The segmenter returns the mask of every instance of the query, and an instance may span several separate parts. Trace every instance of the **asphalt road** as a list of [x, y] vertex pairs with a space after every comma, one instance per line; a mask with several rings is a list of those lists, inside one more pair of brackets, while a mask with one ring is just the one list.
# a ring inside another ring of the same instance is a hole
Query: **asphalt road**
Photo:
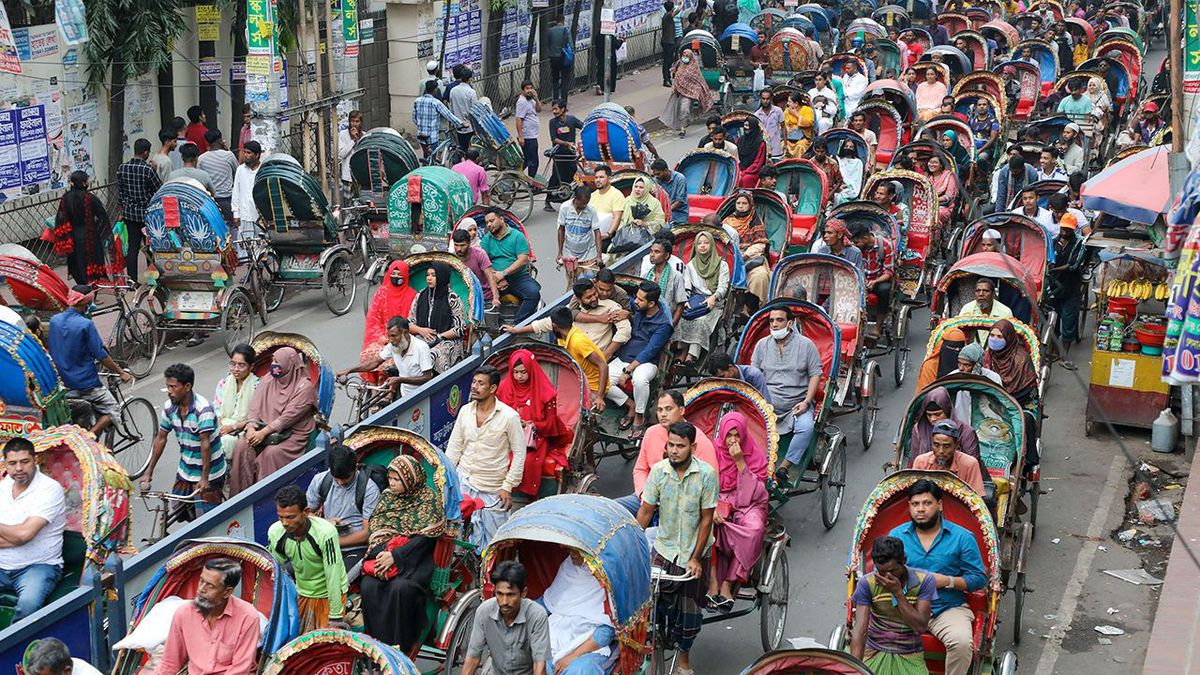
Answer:
[[[1094, 636], [1063, 645], [1063, 635], [1049, 640], [1041, 636], [1068, 629], [1058, 615], [1066, 609], [1095, 604], [1129, 589], [1098, 590], [1091, 573], [1098, 535], [1105, 535], [1121, 514], [1125, 467], [1115, 443], [1105, 438], [1083, 438], [1082, 410], [1086, 389], [1086, 354], [1075, 354], [1083, 380], [1056, 369], [1048, 394], [1043, 489], [1059, 487], [1043, 495], [1038, 532], [1030, 558], [1030, 585], [1038, 590], [1026, 598], [1026, 632], [1017, 652], [1024, 672], [1074, 672], [1114, 666], [1108, 657], [1091, 653], [1097, 649]], [[897, 391], [890, 378], [891, 361], [883, 360], [877, 433], [873, 449], [862, 451], [857, 413], [835, 421], [847, 434], [848, 481], [841, 518], [830, 531], [822, 528], [817, 494], [795, 498], [781, 512], [793, 541], [788, 553], [791, 576], [789, 612], [785, 637], [826, 641], [831, 631], [845, 617], [845, 562], [855, 519], [864, 499], [883, 474], [881, 465], [891, 457], [891, 442], [912, 393], [915, 372], [925, 351], [929, 313], [919, 309], [912, 316], [909, 340], [912, 355], [906, 384]], [[317, 291], [287, 297], [267, 328], [307, 334], [336, 370], [356, 363], [362, 338], [362, 314], [358, 308], [340, 319], [329, 313]], [[692, 655], [699, 673], [737, 673], [760, 654], [757, 614], [704, 627]], [[131, 388], [157, 404], [163, 399], [161, 373], [168, 364], [185, 361], [197, 370], [197, 390], [208, 396], [226, 370], [227, 358], [216, 337], [196, 348], [174, 348], [159, 357], [154, 374]], [[565, 293], [565, 280], [553, 267], [556, 241], [554, 216], [541, 210], [540, 201], [526, 225], [540, 262], [544, 299]], [[601, 464], [599, 490], [610, 497], [631, 492], [631, 465], [612, 457]], [[696, 145], [700, 127], [694, 127], [686, 139], [662, 133], [654, 141], [670, 164]], [[178, 456], [173, 440], [156, 473], [154, 487], [168, 490]], [[1003, 598], [997, 650], [1011, 649], [1012, 594]], [[1154, 600], [1144, 595], [1129, 597], [1130, 613], [1140, 610], [1147, 626]], [[1133, 655], [1111, 660], [1140, 664], [1135, 636], [1116, 646]], [[139, 504], [135, 512], [138, 539], [146, 533], [147, 519]], [[579, 111], [600, 100], [586, 93], [571, 101]], [[343, 423], [348, 409], [340, 396], [332, 420]], [[1148, 59], [1147, 72], [1162, 58], [1161, 51]]]

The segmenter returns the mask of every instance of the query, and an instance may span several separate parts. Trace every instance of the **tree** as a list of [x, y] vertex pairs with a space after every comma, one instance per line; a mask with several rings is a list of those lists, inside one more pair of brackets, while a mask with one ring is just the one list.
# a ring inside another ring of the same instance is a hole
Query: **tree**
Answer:
[[108, 89], [109, 99], [108, 180], [115, 180], [116, 170], [122, 160], [124, 140], [126, 83], [148, 72], [155, 72], [171, 62], [170, 43], [184, 33], [185, 25], [181, 12], [184, 0], [89, 0], [85, 4], [89, 39], [84, 48], [89, 86], [95, 92]]

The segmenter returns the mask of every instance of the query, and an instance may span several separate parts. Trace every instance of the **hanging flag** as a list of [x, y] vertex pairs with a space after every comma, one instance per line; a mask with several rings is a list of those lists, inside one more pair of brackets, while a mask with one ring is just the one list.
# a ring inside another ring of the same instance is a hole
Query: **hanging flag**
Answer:
[[85, 12], [83, 0], [56, 0], [55, 5], [56, 22], [67, 44], [72, 46], [76, 46], [88, 40]]
[[343, 30], [347, 56], [357, 56], [359, 52], [359, 30], [357, 5], [357, 0], [342, 0], [342, 8]]
[[22, 74], [22, 68], [16, 44], [7, 13], [1, 2], [0, 5], [0, 71]]

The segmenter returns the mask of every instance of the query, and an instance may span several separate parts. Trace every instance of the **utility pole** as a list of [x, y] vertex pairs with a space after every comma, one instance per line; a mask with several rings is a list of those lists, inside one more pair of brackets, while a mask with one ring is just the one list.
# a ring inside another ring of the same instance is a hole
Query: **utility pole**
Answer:
[[1183, 121], [1184, 109], [1182, 42], [1181, 25], [1183, 14], [1182, 0], [1171, 0], [1168, 21], [1169, 30], [1168, 37], [1168, 55], [1171, 72], [1171, 112], [1172, 142], [1171, 151], [1175, 153], [1182, 153], [1184, 149], [1184, 130]]

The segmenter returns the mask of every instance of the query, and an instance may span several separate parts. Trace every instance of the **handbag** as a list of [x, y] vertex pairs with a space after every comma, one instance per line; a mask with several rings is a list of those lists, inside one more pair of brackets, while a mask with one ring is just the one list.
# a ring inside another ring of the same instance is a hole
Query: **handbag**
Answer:
[[564, 44], [561, 50], [561, 56], [566, 67], [569, 68], [573, 66], [574, 60], [574, 54], [573, 45], [569, 42]]
[[703, 317], [709, 314], [711, 310], [707, 303], [710, 294], [694, 291], [688, 296], [681, 318], [687, 320], [695, 320]]

